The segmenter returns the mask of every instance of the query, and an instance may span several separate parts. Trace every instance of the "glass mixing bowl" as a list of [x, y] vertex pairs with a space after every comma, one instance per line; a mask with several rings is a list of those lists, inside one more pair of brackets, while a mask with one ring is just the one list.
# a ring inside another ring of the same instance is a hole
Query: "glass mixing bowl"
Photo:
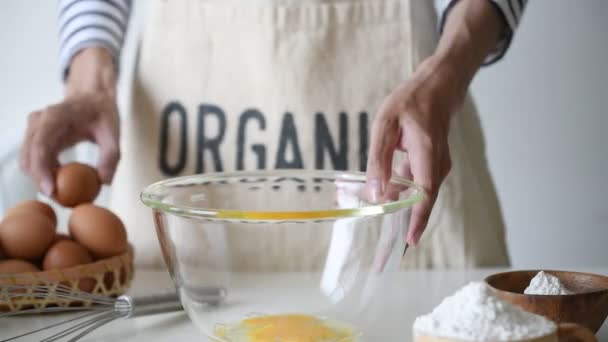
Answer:
[[162, 181], [146, 188], [141, 197], [143, 202], [152, 208], [157, 232], [164, 257], [188, 315], [212, 341], [273, 342], [386, 341], [385, 331], [409, 333], [409, 326], [399, 319], [384, 317], [382, 303], [391, 297], [385, 286], [398, 268], [404, 251], [410, 208], [423, 197], [423, 190], [408, 180], [395, 178], [386, 186], [383, 197], [371, 201], [363, 173], [287, 170], [196, 175]]

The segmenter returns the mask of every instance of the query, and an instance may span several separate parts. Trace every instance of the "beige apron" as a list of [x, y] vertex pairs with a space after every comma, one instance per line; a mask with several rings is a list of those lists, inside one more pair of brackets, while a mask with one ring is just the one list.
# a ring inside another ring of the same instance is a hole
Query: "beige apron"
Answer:
[[[374, 113], [385, 96], [412, 73], [418, 63], [432, 52], [436, 43], [436, 16], [431, 1], [400, 0], [303, 1], [290, 3], [234, 1], [176, 1], [156, 0], [151, 2], [140, 46], [133, 87], [132, 110], [124, 119], [122, 135], [122, 157], [113, 186], [112, 207], [125, 220], [130, 239], [135, 247], [137, 264], [145, 266], [163, 266], [150, 210], [138, 202], [139, 191], [147, 185], [164, 178], [203, 172], [283, 168], [323, 168], [362, 170], [366, 163], [369, 132]], [[484, 154], [484, 144], [477, 116], [471, 101], [467, 101], [463, 111], [454, 115], [450, 136], [453, 167], [442, 188], [422, 243], [408, 252], [404, 267], [451, 268], [482, 266], [503, 266], [508, 264], [502, 218]], [[248, 240], [248, 244], [266, 246], [256, 257], [267, 258], [289, 248], [290, 242], [271, 244]], [[296, 252], [283, 262], [286, 269], [298, 259]], [[313, 235], [300, 241], [316, 241]]]

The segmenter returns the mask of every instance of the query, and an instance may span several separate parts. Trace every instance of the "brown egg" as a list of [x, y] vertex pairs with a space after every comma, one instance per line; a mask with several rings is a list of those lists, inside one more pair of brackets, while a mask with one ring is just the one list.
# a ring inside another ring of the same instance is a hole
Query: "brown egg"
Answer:
[[124, 253], [127, 249], [128, 245], [125, 227], [122, 222], [117, 216], [107, 209], [90, 204], [84, 204], [77, 207], [73, 210], [69, 220], [69, 228], [72, 238], [89, 250], [95, 259], [100, 259], [115, 256]]
[[18, 212], [4, 218], [0, 225], [0, 239], [2, 243], [4, 253], [10, 258], [14, 258], [33, 261], [44, 256], [45, 252], [55, 239], [55, 226], [51, 220], [46, 216], [38, 212], [24, 213], [26, 212]]
[[91, 263], [93, 260], [89, 252], [81, 245], [71, 240], [60, 240], [52, 245], [47, 252], [43, 261], [43, 270], [56, 269], [62, 269], [74, 266]]
[[[50, 247], [45, 256], [43, 262], [43, 270], [59, 269], [63, 269], [75, 266], [91, 263], [93, 259], [89, 252], [81, 245], [71, 240], [67, 240], [63, 239], [55, 243]], [[83, 278], [79, 280], [79, 290], [87, 292], [91, 292], [96, 284], [93, 278]]]
[[0, 260], [5, 259], [6, 257], [5, 252], [4, 254], [1, 238], [0, 241]]
[[101, 183], [97, 171], [89, 165], [78, 163], [69, 163], [59, 168], [57, 172], [55, 181], [56, 185], [54, 196], [58, 203], [66, 207], [74, 207], [81, 204], [93, 202], [97, 196], [101, 187]]
[[6, 217], [16, 213], [22, 212], [29, 213], [34, 212], [38, 212], [42, 213], [48, 217], [53, 223], [55, 226], [57, 223], [57, 218], [55, 213], [51, 206], [43, 202], [36, 200], [27, 200], [16, 205], [6, 211], [4, 216]]
[[15, 259], [8, 259], [0, 261], [0, 274], [13, 274], [29, 272], [37, 272], [41, 270], [33, 264], [26, 261]]

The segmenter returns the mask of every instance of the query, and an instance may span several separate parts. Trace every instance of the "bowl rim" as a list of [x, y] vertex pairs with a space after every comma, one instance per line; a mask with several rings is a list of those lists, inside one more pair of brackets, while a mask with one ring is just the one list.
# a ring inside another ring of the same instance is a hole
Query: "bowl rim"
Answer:
[[165, 203], [157, 198], [159, 190], [166, 188], [172, 183], [187, 181], [206, 182], [223, 179], [231, 178], [279, 176], [284, 177], [295, 177], [307, 174], [319, 177], [328, 177], [362, 182], [366, 181], [366, 173], [354, 171], [335, 171], [288, 169], [279, 170], [243, 171], [207, 173], [170, 178], [149, 185], [140, 193], [140, 200], [147, 206], [155, 210], [179, 216], [212, 220], [235, 220], [249, 222], [290, 221], [316, 221], [369, 216], [389, 213], [411, 207], [421, 201], [425, 195], [423, 188], [412, 181], [399, 177], [394, 176], [390, 179], [391, 183], [407, 186], [413, 190], [411, 195], [407, 198], [379, 204], [369, 204], [356, 208], [319, 210], [279, 211], [248, 211], [186, 206]]
[[572, 271], [566, 270], [544, 269], [523, 269], [521, 270], [513, 270], [500, 272], [491, 274], [485, 277], [484, 281], [488, 286], [497, 291], [507, 293], [510, 295], [525, 297], [552, 298], [559, 298], [577, 296], [583, 295], [596, 294], [608, 291], [608, 288], [585, 292], [577, 293], [573, 293], [562, 295], [551, 295], [531, 294], [527, 294], [516, 292], [509, 291], [497, 288], [491, 284], [490, 285], [489, 278], [508, 274], [530, 272], [538, 273], [538, 272], [542, 271], [554, 274], [557, 273], [566, 273], [582, 275], [596, 277], [604, 278], [608, 281], [608, 276], [600, 274], [587, 272]]

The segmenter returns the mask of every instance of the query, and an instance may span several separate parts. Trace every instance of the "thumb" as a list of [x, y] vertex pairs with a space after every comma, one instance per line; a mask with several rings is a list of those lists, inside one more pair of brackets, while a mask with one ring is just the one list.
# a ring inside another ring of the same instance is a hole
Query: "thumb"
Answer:
[[96, 141], [100, 149], [100, 153], [98, 163], [98, 172], [102, 183], [107, 184], [111, 183], [120, 159], [120, 153], [118, 135], [112, 134], [110, 130], [101, 130], [96, 136]]
[[54, 178], [53, 173], [51, 170], [45, 169], [41, 172], [40, 178], [40, 182], [39, 186], [42, 193], [49, 197], [51, 197], [53, 194], [55, 186], [54, 185]]

